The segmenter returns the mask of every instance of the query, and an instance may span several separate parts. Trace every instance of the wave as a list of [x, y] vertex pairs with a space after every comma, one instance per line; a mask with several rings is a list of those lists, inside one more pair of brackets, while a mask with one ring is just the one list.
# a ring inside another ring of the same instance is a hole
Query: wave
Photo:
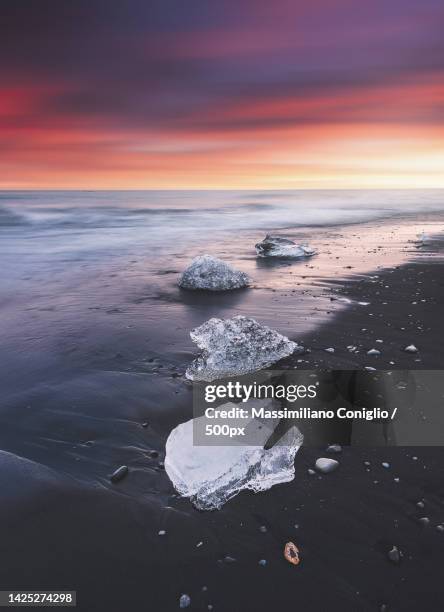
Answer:
[[0, 206], [0, 227], [6, 227], [19, 226], [26, 225], [28, 222], [24, 216], [16, 213], [7, 208]]
[[270, 231], [281, 228], [300, 228], [306, 226], [335, 226], [343, 224], [356, 223], [414, 213], [440, 211], [444, 210], [444, 190], [379, 191], [362, 190], [358, 191], [305, 191], [255, 192], [204, 191], [162, 192], [154, 191], [134, 192], [0, 192], [0, 201], [8, 202], [10, 206], [0, 206], [0, 226], [7, 227], [30, 225], [38, 230], [91, 230], [103, 228], [114, 228], [121, 229], [138, 228], [142, 230], [176, 234], [199, 231], [203, 228], [213, 231], [260, 230]]

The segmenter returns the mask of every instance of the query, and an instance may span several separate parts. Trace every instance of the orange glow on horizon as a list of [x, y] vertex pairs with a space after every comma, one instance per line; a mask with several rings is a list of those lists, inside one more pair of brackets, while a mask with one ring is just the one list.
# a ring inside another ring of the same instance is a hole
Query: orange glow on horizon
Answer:
[[29, 91], [19, 89], [3, 90], [0, 107], [0, 122], [2, 143], [0, 189], [197, 189], [396, 188], [444, 188], [444, 127], [435, 123], [423, 124], [416, 122], [415, 113], [444, 103], [444, 86], [437, 80], [425, 79], [420, 83], [403, 83], [334, 93], [323, 98], [290, 96], [269, 100], [244, 101], [219, 108], [212, 108], [198, 118], [203, 124], [187, 128], [163, 127], [159, 129], [139, 130], [108, 123], [106, 118], [34, 116], [31, 111], [45, 93], [44, 87]]

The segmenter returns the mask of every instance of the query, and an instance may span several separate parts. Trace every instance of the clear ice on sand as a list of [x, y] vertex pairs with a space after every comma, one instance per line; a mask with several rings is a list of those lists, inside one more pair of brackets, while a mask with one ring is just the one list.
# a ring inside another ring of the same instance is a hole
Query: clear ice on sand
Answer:
[[250, 280], [247, 274], [237, 270], [225, 262], [210, 255], [204, 255], [194, 258], [190, 264], [182, 274], [178, 282], [179, 286], [184, 289], [195, 290], [223, 291], [243, 288], [250, 284]]
[[[246, 427], [258, 446], [198, 446], [193, 444], [193, 428], [197, 419], [193, 419], [179, 425], [170, 433], [166, 445], [165, 469], [176, 490], [183, 496], [190, 498], [195, 507], [202, 510], [212, 510], [219, 509], [230, 499], [243, 490], [250, 490], [256, 492], [264, 491], [277, 484], [288, 482], [294, 479], [294, 461], [296, 453], [303, 441], [303, 436], [294, 425], [270, 450], [264, 450], [263, 446], [270, 435], [270, 430], [257, 420], [244, 420]], [[227, 404], [223, 407], [229, 409], [233, 404]], [[198, 417], [206, 422], [206, 417]]]
[[208, 382], [226, 377], [247, 374], [265, 368], [295, 352], [301, 353], [305, 350], [301, 346], [268, 327], [261, 325], [253, 319], [242, 316], [224, 320], [214, 317], [190, 332], [191, 338], [202, 351], [202, 355], [192, 362], [186, 372], [187, 379]]
[[255, 245], [256, 251], [258, 256], [263, 257], [300, 258], [310, 257], [316, 254], [316, 251], [307, 245], [299, 245], [288, 239], [277, 236], [267, 235], [264, 240]]

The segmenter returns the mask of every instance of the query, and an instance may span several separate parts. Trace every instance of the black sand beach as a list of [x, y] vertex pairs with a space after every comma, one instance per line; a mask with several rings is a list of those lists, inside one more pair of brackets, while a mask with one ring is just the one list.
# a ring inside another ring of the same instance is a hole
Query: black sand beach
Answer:
[[[2, 387], [6, 399], [1, 415], [0, 443], [2, 450], [0, 544], [4, 560], [0, 569], [0, 584], [9, 589], [76, 589], [80, 611], [177, 610], [182, 593], [191, 596], [191, 609], [235, 611], [280, 609], [303, 606], [305, 610], [424, 610], [441, 611], [444, 594], [441, 578], [444, 514], [444, 452], [442, 448], [344, 448], [339, 456], [340, 467], [334, 474], [318, 475], [307, 472], [326, 449], [302, 448], [297, 455], [295, 481], [256, 495], [243, 492], [216, 512], [199, 512], [176, 494], [163, 468], [165, 441], [172, 428], [191, 417], [190, 384], [183, 379], [184, 369], [195, 353], [181, 349], [169, 356], [147, 352], [142, 359], [132, 327], [113, 323], [117, 339], [87, 348], [88, 337], [67, 336], [54, 354], [31, 362], [29, 350], [19, 358], [27, 358], [32, 382], [6, 363]], [[369, 366], [381, 369], [441, 369], [442, 305], [444, 299], [439, 235], [428, 247], [408, 253], [409, 263], [391, 265], [385, 261], [381, 269], [321, 284], [320, 323], [302, 333], [297, 330], [306, 314], [294, 320], [296, 331], [288, 334], [311, 350], [303, 356], [285, 360], [276, 367], [356, 369]], [[292, 284], [298, 293], [307, 270], [317, 262], [271, 269], [277, 276], [293, 271]], [[302, 563], [296, 568], [283, 559], [283, 546], [290, 539], [300, 547]], [[208, 302], [209, 311], [229, 311], [243, 300], [241, 294]], [[268, 290], [275, 308], [289, 299], [298, 299], [287, 287]], [[117, 484], [110, 483], [110, 474], [123, 463], [129, 466], [129, 475]], [[203, 316], [203, 303], [190, 296], [187, 307]], [[394, 545], [402, 552], [399, 563], [392, 562], [387, 555]], [[402, 348], [413, 342], [420, 350], [414, 355], [404, 353]], [[366, 356], [378, 338], [381, 356]], [[285, 310], [285, 331], [292, 327], [290, 310]], [[37, 316], [57, 318], [57, 308]], [[302, 291], [316, 295], [316, 283]], [[348, 345], [356, 346], [359, 352], [349, 353]], [[127, 316], [119, 310], [108, 317]], [[254, 288], [245, 294], [250, 303]], [[341, 270], [347, 258], [341, 253]]]

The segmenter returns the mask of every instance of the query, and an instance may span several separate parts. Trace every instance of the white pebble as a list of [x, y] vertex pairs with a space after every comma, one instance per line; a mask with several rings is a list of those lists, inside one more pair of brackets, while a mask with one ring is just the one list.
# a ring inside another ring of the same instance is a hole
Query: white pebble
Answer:
[[335, 460], [328, 458], [320, 458], [316, 460], [315, 466], [317, 470], [323, 473], [329, 473], [335, 470], [339, 467], [339, 462]]
[[417, 353], [418, 351], [417, 347], [415, 345], [411, 344], [404, 348], [404, 352], [413, 353]]

